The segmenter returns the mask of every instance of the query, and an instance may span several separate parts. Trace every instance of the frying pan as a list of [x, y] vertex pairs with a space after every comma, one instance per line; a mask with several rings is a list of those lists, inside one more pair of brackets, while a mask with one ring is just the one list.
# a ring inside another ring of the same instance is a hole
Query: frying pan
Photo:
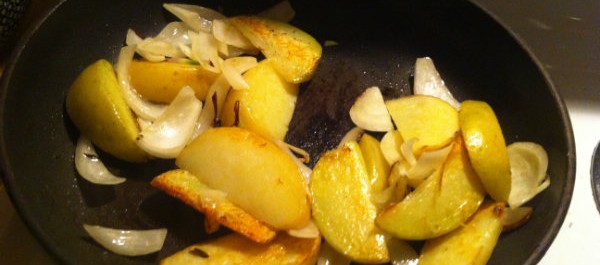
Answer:
[[[295, 114], [286, 141], [308, 150], [315, 162], [322, 151], [333, 147], [352, 126], [347, 112], [352, 102], [366, 87], [378, 85], [387, 98], [410, 94], [414, 61], [417, 57], [428, 56], [432, 58], [449, 88], [459, 100], [476, 99], [488, 102], [496, 111], [507, 141], [534, 141], [544, 146], [550, 158], [548, 171], [552, 185], [528, 204], [535, 208], [531, 220], [518, 230], [502, 235], [489, 264], [535, 264], [540, 260], [556, 235], [565, 217], [574, 184], [575, 154], [573, 136], [565, 106], [535, 58], [505, 29], [474, 4], [460, 0], [433, 1], [427, 0], [378, 1], [292, 1], [297, 16], [291, 23], [308, 32], [322, 43], [329, 39], [340, 44], [324, 48], [323, 59], [313, 80], [302, 85]], [[186, 246], [228, 232], [223, 230], [214, 235], [204, 235], [201, 214], [151, 187], [148, 183], [154, 176], [175, 165], [172, 160], [158, 160], [142, 165], [124, 163], [101, 153], [106, 164], [118, 174], [129, 178], [124, 184], [113, 186], [93, 185], [80, 178], [74, 170], [73, 153], [78, 133], [66, 114], [64, 106], [65, 91], [84, 67], [102, 57], [115, 62], [129, 27], [144, 36], [155, 35], [167, 22], [176, 19], [164, 11], [159, 0], [108, 1], [104, 0], [79, 1], [69, 0], [62, 3], [27, 33], [13, 53], [2, 80], [0, 138], [3, 175], [10, 197], [29, 228], [60, 263], [69, 264], [152, 264]], [[82, 227], [83, 223], [128, 229], [168, 228], [169, 232], [164, 249], [158, 253], [134, 258], [116, 256], [102, 249], [88, 237]], [[267, 1], [201, 1], [202, 5], [220, 10], [228, 16], [256, 13], [276, 2]]]

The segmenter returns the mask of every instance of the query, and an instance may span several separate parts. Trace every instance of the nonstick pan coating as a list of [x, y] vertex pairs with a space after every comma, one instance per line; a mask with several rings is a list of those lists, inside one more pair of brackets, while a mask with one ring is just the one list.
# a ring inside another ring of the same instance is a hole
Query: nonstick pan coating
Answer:
[[[474, 99], [487, 101], [496, 111], [508, 142], [533, 141], [544, 145], [550, 157], [549, 173], [552, 185], [529, 204], [535, 208], [532, 219], [524, 227], [502, 236], [489, 264], [535, 264], [542, 257], [560, 228], [570, 201], [574, 180], [574, 148], [572, 132], [564, 105], [534, 58], [501, 26], [480, 9], [469, 2], [456, 0], [442, 1], [292, 1], [297, 16], [291, 23], [311, 34], [322, 43], [328, 40], [338, 42], [336, 46], [324, 47], [322, 62], [313, 81], [303, 84], [287, 139], [290, 143], [308, 150], [314, 162], [322, 151], [333, 147], [352, 126], [347, 112], [351, 103], [366, 87], [379, 86], [387, 98], [410, 94], [414, 61], [417, 57], [428, 56], [432, 58], [449, 88], [459, 100]], [[83, 68], [98, 59], [105, 58], [114, 62], [124, 42], [126, 30], [131, 27], [144, 36], [155, 35], [167, 22], [176, 19], [163, 10], [159, 0], [108, 1], [104, 0], [80, 1], [70, 0], [64, 2], [28, 33], [15, 50], [2, 81], [0, 140], [4, 182], [17, 209], [37, 237], [60, 262], [67, 264], [152, 264], [186, 246], [211, 237], [203, 233], [202, 215], [148, 185], [154, 176], [174, 166], [172, 161], [155, 161], [140, 166], [117, 161], [102, 153], [107, 165], [129, 179], [125, 184], [107, 187], [90, 184], [76, 175], [73, 162], [74, 147], [78, 133], [66, 114], [64, 107], [65, 91]], [[127, 229], [169, 228], [169, 234], [163, 250], [156, 254], [135, 258], [127, 258], [108, 253], [88, 238], [82, 227], [83, 222]], [[277, 1], [202, 1], [203, 5], [212, 7], [228, 15], [247, 14], [262, 10]]]

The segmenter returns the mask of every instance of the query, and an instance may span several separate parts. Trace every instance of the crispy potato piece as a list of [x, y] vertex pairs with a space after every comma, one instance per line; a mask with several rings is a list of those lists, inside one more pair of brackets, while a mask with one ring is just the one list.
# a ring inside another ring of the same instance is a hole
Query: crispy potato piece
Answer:
[[201, 182], [199, 178], [184, 170], [179, 169], [166, 172], [158, 176], [152, 180], [151, 184], [156, 187], [177, 198], [201, 212], [205, 213], [207, 232], [214, 232], [218, 227], [219, 223], [247, 237], [256, 242], [263, 243], [271, 241], [275, 237], [276, 232], [268, 226], [234, 204], [230, 202], [224, 197], [222, 192], [211, 189]]
[[446, 235], [427, 241], [424, 246], [419, 261], [419, 265], [438, 264], [457, 264], [482, 265], [486, 264], [490, 257], [501, 233], [502, 229], [502, 222], [505, 211], [505, 207], [504, 203], [485, 203], [481, 207], [466, 224]]
[[301, 30], [289, 24], [264, 18], [239, 16], [231, 18], [228, 21], [233, 25], [255, 46], [260, 49], [265, 56], [273, 61], [273, 66], [286, 81], [297, 84], [303, 82], [308, 81], [314, 74], [322, 54], [322, 46], [312, 36]]
[[268, 265], [278, 265], [282, 264], [293, 265], [310, 265], [315, 264], [321, 241], [320, 237], [310, 239], [298, 238], [290, 236], [285, 233], [280, 233], [272, 242], [265, 244], [257, 244], [238, 234], [230, 234], [220, 238], [193, 245], [166, 258], [161, 261], [160, 265], [184, 265], [193, 264], [197, 265], [222, 264]]

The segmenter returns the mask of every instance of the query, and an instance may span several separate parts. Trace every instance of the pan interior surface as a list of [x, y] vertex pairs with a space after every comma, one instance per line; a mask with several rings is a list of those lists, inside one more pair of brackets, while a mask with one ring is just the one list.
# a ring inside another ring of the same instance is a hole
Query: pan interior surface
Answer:
[[[310, 152], [313, 164], [321, 152], [333, 148], [352, 126], [348, 113], [351, 103], [366, 87], [379, 86], [387, 99], [410, 94], [415, 58], [427, 56], [432, 58], [450, 90], [458, 100], [475, 99], [488, 102], [496, 112], [508, 143], [516, 141], [533, 141], [545, 146], [550, 159], [548, 172], [552, 181], [549, 188], [529, 203], [535, 209], [532, 218], [524, 227], [502, 236], [489, 264], [535, 264], [542, 257], [557, 233], [566, 213], [574, 180], [574, 150], [569, 122], [563, 105], [543, 73], [527, 53], [506, 30], [468, 1], [407, 1], [356, 1], [323, 4], [319, 1], [291, 1], [297, 15], [291, 23], [311, 34], [321, 43], [334, 40], [338, 45], [323, 47], [323, 58], [315, 76], [310, 82], [303, 84], [286, 141]], [[80, 178], [74, 170], [73, 155], [78, 133], [66, 114], [64, 106], [65, 93], [71, 83], [84, 67], [102, 57], [114, 63], [124, 42], [127, 29], [131, 28], [143, 36], [154, 36], [166, 23], [175, 19], [162, 9], [162, 2], [157, 0], [93, 1], [65, 1], [19, 45], [2, 81], [1, 114], [1, 151], [4, 180], [13, 201], [25, 221], [41, 241], [64, 264], [151, 264], [189, 245], [226, 232], [205, 235], [201, 213], [150, 187], [149, 182], [153, 177], [175, 166], [172, 160], [157, 160], [140, 166], [118, 161], [105, 154], [101, 155], [109, 167], [129, 179], [124, 184], [113, 186], [93, 185]], [[127, 229], [167, 228], [169, 232], [164, 248], [159, 253], [135, 258], [114, 255], [102, 249], [88, 237], [82, 227], [84, 223]], [[278, 1], [207, 1], [204, 5], [220, 10], [226, 15], [253, 14]]]

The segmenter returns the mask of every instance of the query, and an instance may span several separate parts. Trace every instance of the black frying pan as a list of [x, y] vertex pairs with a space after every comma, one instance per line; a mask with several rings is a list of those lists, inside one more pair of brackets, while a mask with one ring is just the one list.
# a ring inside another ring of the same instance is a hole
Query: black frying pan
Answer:
[[[287, 141], [309, 151], [315, 161], [320, 152], [334, 146], [352, 125], [347, 113], [352, 101], [365, 88], [377, 84], [388, 98], [411, 93], [411, 76], [415, 59], [424, 56], [432, 57], [448, 86], [459, 100], [474, 99], [487, 101], [496, 111], [508, 142], [520, 140], [538, 142], [547, 149], [550, 160], [551, 187], [529, 203], [535, 210], [532, 219], [519, 230], [503, 235], [489, 264], [535, 264], [540, 260], [560, 228], [569, 204], [574, 183], [575, 153], [571, 127], [564, 105], [537, 62], [507, 31], [476, 6], [466, 1], [389, 0], [384, 1], [291, 1], [298, 14], [292, 23], [313, 35], [322, 43], [326, 40], [338, 41], [339, 46], [325, 47], [322, 62], [314, 79], [303, 85]], [[115, 61], [128, 27], [144, 35], [154, 35], [167, 22], [175, 19], [161, 8], [161, 0], [108, 1], [104, 0], [82, 1], [69, 0], [63, 3], [27, 34], [17, 47], [6, 70], [2, 83], [0, 136], [2, 165], [5, 184], [17, 209], [37, 237], [60, 262], [68, 264], [152, 264], [186, 246], [205, 239], [201, 214], [149, 186], [148, 182], [159, 173], [174, 166], [172, 161], [156, 161], [143, 165], [133, 165], [117, 161], [104, 154], [105, 163], [129, 179], [125, 184], [107, 187], [90, 184], [76, 175], [73, 162], [74, 146], [78, 133], [67, 116], [64, 107], [65, 90], [84, 67], [100, 58]], [[83, 222], [127, 229], [169, 228], [169, 235], [161, 253], [135, 258], [127, 258], [108, 253], [88, 238], [82, 227]], [[227, 15], [246, 14], [262, 10], [277, 1], [195, 1], [222, 11]]]

